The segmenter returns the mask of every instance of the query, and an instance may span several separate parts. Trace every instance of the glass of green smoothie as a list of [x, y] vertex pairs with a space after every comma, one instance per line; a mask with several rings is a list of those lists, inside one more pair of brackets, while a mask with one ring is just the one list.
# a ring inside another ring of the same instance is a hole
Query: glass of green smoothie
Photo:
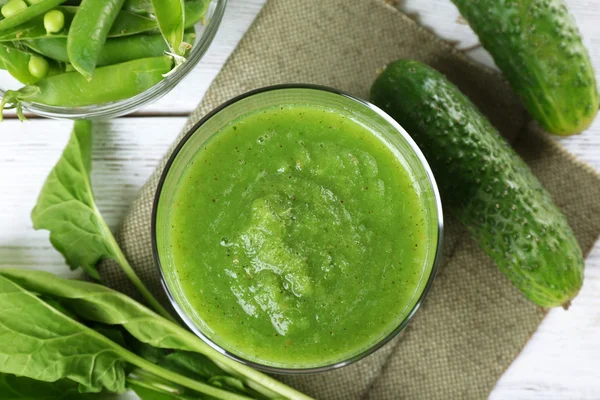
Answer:
[[318, 372], [346, 365], [379, 349], [407, 326], [432, 284], [441, 251], [443, 223], [441, 203], [435, 181], [423, 155], [405, 130], [377, 107], [356, 97], [323, 87], [298, 85], [268, 87], [242, 95], [217, 108], [191, 129], [174, 150], [161, 177], [154, 204], [152, 232], [154, 253], [167, 293], [179, 315], [193, 331], [215, 349], [239, 361], [265, 371], [279, 373]]

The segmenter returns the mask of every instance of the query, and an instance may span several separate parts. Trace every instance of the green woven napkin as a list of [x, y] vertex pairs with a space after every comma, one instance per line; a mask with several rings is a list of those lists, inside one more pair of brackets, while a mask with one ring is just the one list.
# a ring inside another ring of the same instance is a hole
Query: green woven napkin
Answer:
[[[321, 84], [337, 88], [365, 98], [379, 68], [399, 57], [416, 59], [429, 64], [443, 72], [466, 93], [517, 148], [566, 214], [585, 252], [590, 250], [600, 231], [600, 177], [560, 148], [533, 125], [500, 75], [474, 63], [382, 0], [270, 0], [266, 5], [197, 108], [192, 114], [182, 134], [199, 120], [205, 113], [234, 96], [255, 88], [271, 84], [297, 82]], [[419, 313], [403, 335], [366, 359], [340, 370], [314, 375], [280, 377], [286, 382], [320, 399], [479, 399], [487, 396], [500, 376], [520, 351], [544, 316], [544, 312], [523, 298], [450, 216], [447, 220], [445, 259], [433, 288]], [[118, 238], [127, 256], [143, 279], [157, 294], [164, 297], [151, 251], [150, 226], [151, 207], [159, 176], [165, 163], [164, 159], [141, 191], [124, 222]], [[106, 262], [101, 269], [106, 283], [133, 294], [131, 286], [114, 265]]]

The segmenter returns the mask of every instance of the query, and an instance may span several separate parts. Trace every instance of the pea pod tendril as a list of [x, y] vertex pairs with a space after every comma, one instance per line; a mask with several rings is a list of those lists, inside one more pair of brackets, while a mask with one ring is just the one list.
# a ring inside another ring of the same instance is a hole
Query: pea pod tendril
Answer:
[[17, 91], [8, 90], [4, 94], [2, 100], [0, 103], [0, 122], [4, 121], [3, 120], [3, 111], [6, 109], [15, 109], [18, 117], [22, 122], [27, 120], [23, 112], [22, 102], [37, 95], [40, 91], [39, 87], [32, 85], [27, 85]]

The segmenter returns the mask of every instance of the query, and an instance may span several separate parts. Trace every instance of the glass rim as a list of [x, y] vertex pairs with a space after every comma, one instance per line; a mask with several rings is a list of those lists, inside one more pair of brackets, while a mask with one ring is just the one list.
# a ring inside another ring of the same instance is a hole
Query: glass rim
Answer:
[[[114, 118], [134, 112], [140, 108], [161, 98], [169, 92], [192, 71], [208, 50], [217, 32], [222, 20], [228, 0], [211, 0], [213, 10], [202, 34], [198, 39], [184, 63], [158, 83], [144, 91], [132, 97], [112, 102], [76, 107], [65, 107], [40, 104], [23, 101], [23, 109], [38, 116], [56, 119], [85, 119]], [[0, 99], [4, 96], [5, 90], [0, 89]]]
[[[160, 275], [161, 284], [173, 308], [191, 331], [212, 348], [222, 354], [238, 362], [264, 372], [269, 373], [290, 375], [309, 374], [334, 370], [351, 364], [372, 354], [388, 343], [408, 326], [430, 291], [436, 276], [442, 255], [444, 236], [444, 222], [441, 198], [434, 175], [425, 157], [415, 142], [403, 127], [377, 106], [367, 101], [345, 92], [325, 86], [310, 84], [278, 84], [252, 90], [237, 96], [223, 103], [208, 113], [195, 124], [189, 130], [180, 140], [170, 155], [161, 174], [154, 197], [151, 216], [151, 233], [153, 260]], [[427, 281], [413, 307], [391, 332], [369, 347], [349, 358], [322, 366], [301, 368], [289, 368], [267, 365], [246, 359], [229, 351], [216, 343], [202, 332], [178, 304], [166, 281], [159, 255], [156, 232], [158, 208], [161, 193], [171, 167], [179, 154], [192, 136], [211, 118], [230, 106], [244, 99], [263, 93], [288, 89], [306, 89], [326, 92], [341, 96], [368, 108], [380, 116], [396, 130], [403, 138], [417, 157], [424, 170], [433, 195], [437, 217], [437, 240], [431, 269]]]

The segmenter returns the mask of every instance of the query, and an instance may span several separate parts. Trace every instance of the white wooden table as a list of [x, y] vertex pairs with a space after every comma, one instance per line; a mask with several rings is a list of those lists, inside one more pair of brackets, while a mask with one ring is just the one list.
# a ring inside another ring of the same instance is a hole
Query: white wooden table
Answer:
[[[185, 81], [163, 99], [132, 116], [98, 124], [94, 139], [94, 164], [93, 181], [99, 207], [112, 228], [116, 228], [137, 192], [186, 121], [186, 116], [199, 102], [209, 85], [260, 9], [265, 0], [231, 0], [220, 31], [207, 55]], [[492, 394], [491, 399], [600, 399], [600, 245], [598, 243], [586, 263], [586, 280], [582, 291], [568, 311], [558, 309], [551, 312], [521, 354], [500, 380]], [[68, 138], [72, 123], [35, 118], [24, 124], [12, 118], [0, 124], [0, 266], [18, 266], [26, 268], [43, 268], [62, 275], [70, 275], [62, 258], [50, 245], [46, 232], [33, 232], [29, 215], [45, 177], [58, 158]], [[405, 0], [399, 2], [404, 9], [441, 36], [458, 42], [459, 48], [466, 49], [477, 45], [477, 39], [449, 0]], [[596, 67], [600, 72], [600, 0], [566, 0], [576, 18]], [[581, 135], [560, 140], [565, 147], [600, 170], [600, 117], [589, 130]], [[467, 52], [474, 58], [489, 65], [494, 64], [484, 50], [477, 48]]]

